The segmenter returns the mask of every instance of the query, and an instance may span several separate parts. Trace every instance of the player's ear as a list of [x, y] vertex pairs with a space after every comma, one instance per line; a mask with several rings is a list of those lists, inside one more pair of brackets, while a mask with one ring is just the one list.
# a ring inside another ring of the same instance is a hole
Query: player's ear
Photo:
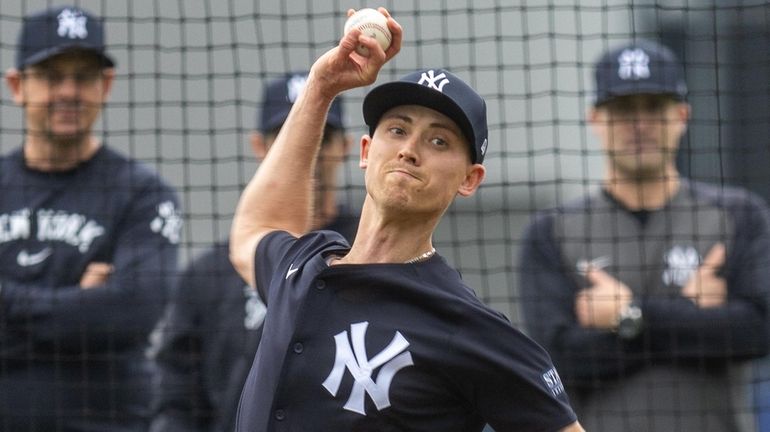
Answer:
[[103, 70], [102, 80], [103, 86], [102, 90], [103, 98], [106, 99], [109, 95], [111, 91], [115, 76], [115, 68], [107, 68]]
[[484, 180], [486, 171], [484, 166], [481, 164], [473, 164], [468, 167], [465, 176], [458, 189], [458, 194], [465, 197], [472, 195], [478, 188]]
[[372, 139], [367, 133], [361, 137], [360, 144], [360, 156], [359, 167], [365, 170], [368, 166], [368, 153], [371, 145]]
[[677, 106], [677, 111], [680, 118], [680, 122], [682, 123], [682, 130], [679, 135], [683, 135], [687, 131], [687, 127], [691, 114], [691, 107], [688, 103], [684, 102], [680, 102]]
[[599, 120], [600, 115], [599, 108], [591, 106], [587, 109], [586, 113], [586, 117], [589, 125], [591, 129], [595, 136], [601, 136], [601, 130], [600, 132], [601, 125], [600, 118]]
[[15, 68], [9, 68], [5, 74], [5, 79], [6, 85], [11, 92], [13, 100], [16, 104], [21, 105], [23, 104], [22, 77], [22, 72]]

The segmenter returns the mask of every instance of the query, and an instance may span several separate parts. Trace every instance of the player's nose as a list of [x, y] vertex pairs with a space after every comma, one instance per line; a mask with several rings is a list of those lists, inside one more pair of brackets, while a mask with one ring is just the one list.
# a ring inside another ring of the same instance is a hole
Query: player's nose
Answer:
[[64, 99], [77, 99], [81, 90], [81, 87], [75, 77], [71, 75], [67, 75], [62, 77], [59, 81], [54, 84], [51, 84], [52, 90], [56, 97]]
[[419, 161], [419, 144], [416, 138], [410, 138], [402, 141], [399, 148], [398, 155], [398, 159], [413, 165], [417, 165]]

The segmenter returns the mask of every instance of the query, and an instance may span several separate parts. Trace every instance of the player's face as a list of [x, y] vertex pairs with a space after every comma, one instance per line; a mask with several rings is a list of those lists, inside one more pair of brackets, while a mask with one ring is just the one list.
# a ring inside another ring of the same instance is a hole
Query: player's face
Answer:
[[15, 101], [25, 107], [27, 133], [37, 135], [54, 142], [78, 142], [81, 138], [89, 135], [108, 95], [114, 75], [114, 69], [104, 69], [95, 55], [84, 52], [73, 52], [59, 55], [20, 71], [18, 88], [14, 93]]
[[469, 147], [466, 139], [456, 124], [448, 117], [434, 110], [422, 106], [408, 105], [393, 108], [384, 114], [377, 126], [373, 137], [363, 136], [360, 166], [366, 170], [365, 176], [368, 195], [378, 204], [387, 208], [431, 215], [442, 214], [458, 193], [464, 196], [471, 195], [483, 180], [485, 172], [483, 165], [471, 163]]
[[651, 176], [660, 176], [674, 168], [676, 152], [682, 135], [684, 134], [689, 116], [689, 106], [664, 95], [632, 95], [616, 98], [594, 109], [591, 113], [591, 122], [595, 132], [601, 140], [613, 169], [627, 177], [636, 178], [647, 178]]

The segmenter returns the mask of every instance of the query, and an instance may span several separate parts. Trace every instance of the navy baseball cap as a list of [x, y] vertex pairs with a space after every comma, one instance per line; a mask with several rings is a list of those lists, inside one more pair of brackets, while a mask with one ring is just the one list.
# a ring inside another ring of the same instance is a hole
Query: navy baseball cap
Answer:
[[[304, 87], [307, 80], [307, 72], [294, 72], [270, 82], [265, 86], [259, 121], [259, 130], [263, 133], [267, 133], [281, 127], [285, 121], [295, 101]], [[332, 101], [327, 117], [326, 125], [344, 131], [342, 102], [339, 96]]]
[[65, 6], [45, 10], [25, 17], [19, 37], [16, 55], [16, 68], [21, 69], [39, 63], [51, 57], [68, 51], [77, 50], [91, 52], [99, 57], [105, 67], [114, 67], [115, 61], [106, 53], [104, 28], [101, 21], [79, 7]]
[[687, 95], [687, 88], [682, 67], [678, 59], [670, 49], [653, 41], [645, 40], [639, 40], [627, 45], [609, 51], [600, 58], [595, 67], [596, 92], [594, 105], [598, 106], [616, 97], [639, 94], [653, 94], [668, 95], [677, 100], [684, 101]]
[[363, 113], [365, 122], [369, 127], [370, 135], [374, 135], [374, 131], [383, 114], [392, 108], [403, 105], [417, 105], [427, 107], [442, 113], [454, 121], [467, 139], [471, 147], [473, 163], [482, 163], [487, 150], [488, 140], [488, 133], [485, 101], [477, 92], [457, 76], [444, 69], [424, 69], [409, 74], [396, 81], [380, 85], [369, 92], [363, 101]]

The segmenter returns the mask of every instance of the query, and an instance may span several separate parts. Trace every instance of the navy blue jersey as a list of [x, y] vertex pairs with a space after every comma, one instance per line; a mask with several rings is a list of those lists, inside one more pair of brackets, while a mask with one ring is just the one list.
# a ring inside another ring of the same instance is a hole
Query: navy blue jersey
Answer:
[[241, 398], [237, 428], [238, 432], [272, 431], [480, 431], [486, 421], [499, 431], [556, 431], [576, 421], [560, 381], [545, 351], [511, 326], [505, 317], [483, 305], [442, 257], [435, 255], [426, 261], [410, 264], [327, 265], [327, 253], [348, 251], [348, 243], [337, 233], [319, 231], [297, 239], [284, 232], [274, 232], [260, 240], [255, 261], [257, 288], [268, 307], [261, 343]]
[[[155, 414], [150, 430], [154, 432], [231, 432], [234, 426], [238, 400], [258, 346], [265, 309], [255, 290], [246, 285], [229, 260], [229, 243], [223, 242], [212, 247], [192, 262], [181, 275], [165, 315], [156, 347], [159, 372], [157, 379]], [[353, 239], [359, 220], [345, 206], [340, 206], [337, 217], [328, 225], [328, 229], [341, 233], [345, 238]]]
[[[91, 159], [66, 172], [42, 172], [26, 168], [21, 148], [0, 160], [0, 365], [0, 418], [5, 424], [37, 424], [40, 430], [55, 430], [53, 424], [105, 430], [108, 424], [133, 424], [145, 415], [149, 393], [148, 368], [143, 355], [149, 333], [160, 315], [167, 289], [175, 273], [181, 220], [175, 195], [170, 187], [148, 168], [103, 146]], [[95, 262], [112, 263], [114, 271], [104, 285], [88, 289], [80, 288], [79, 282], [87, 266]]]

